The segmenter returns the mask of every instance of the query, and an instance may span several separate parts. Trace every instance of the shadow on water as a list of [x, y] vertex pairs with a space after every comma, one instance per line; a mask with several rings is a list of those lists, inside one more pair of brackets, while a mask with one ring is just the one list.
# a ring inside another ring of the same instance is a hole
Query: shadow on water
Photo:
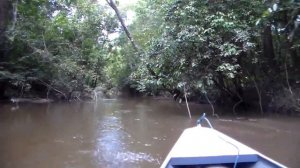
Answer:
[[[188, 127], [194, 126], [201, 113], [210, 111], [210, 107], [206, 105], [190, 104], [193, 117], [189, 120], [185, 105], [166, 100], [136, 99], [104, 99], [97, 102], [81, 102], [41, 104], [20, 104], [18, 109], [12, 110], [12, 105], [8, 104], [0, 105], [0, 167], [7, 168], [20, 167], [24, 168], [51, 167], [75, 168], [84, 167], [123, 168], [132, 167], [151, 168], [159, 166], [183, 130]], [[268, 118], [237, 120], [233, 118], [228, 117], [219, 119], [210, 119], [215, 128], [229, 135], [279, 161], [291, 167], [300, 167], [300, 134], [298, 130], [300, 124], [298, 119], [284, 118]]]

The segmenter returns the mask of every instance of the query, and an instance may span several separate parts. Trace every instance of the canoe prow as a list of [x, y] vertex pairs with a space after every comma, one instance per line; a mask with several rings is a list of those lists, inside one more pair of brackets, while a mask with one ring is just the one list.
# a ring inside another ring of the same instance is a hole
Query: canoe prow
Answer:
[[189, 128], [184, 131], [167, 156], [165, 160], [161, 166], [161, 168], [205, 168], [216, 166], [220, 168], [234, 167], [241, 168], [284, 168], [287, 167], [269, 158], [255, 150], [245, 145], [222, 133], [214, 129], [198, 126]]

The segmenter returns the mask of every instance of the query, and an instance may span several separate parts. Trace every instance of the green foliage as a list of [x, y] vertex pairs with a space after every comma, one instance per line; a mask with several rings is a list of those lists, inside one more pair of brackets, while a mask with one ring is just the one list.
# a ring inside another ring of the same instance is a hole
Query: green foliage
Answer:
[[[291, 81], [292, 86], [297, 87], [295, 81], [299, 81], [299, 71], [296, 67], [299, 63], [299, 24], [299, 3], [295, 2], [279, 1], [279, 3], [256, 1], [232, 1], [228, 0], [219, 2], [209, 1], [184, 1], [176, 0], [160, 3], [144, 0], [137, 9], [139, 15], [131, 28], [135, 38], [146, 51], [140, 59], [141, 61], [131, 75], [131, 80], [138, 82], [137, 89], [148, 92], [155, 92], [159, 89], [171, 90], [175, 88], [183, 89], [183, 82], [191, 92], [197, 93], [198, 91], [210, 93], [219, 90], [220, 99], [226, 99], [230, 96], [232, 100], [247, 101], [243, 91], [257, 87], [258, 93], [266, 95], [280, 88], [285, 89]], [[276, 79], [276, 84], [270, 86]], [[152, 9], [156, 9], [154, 14]], [[285, 65], [288, 65], [286, 70]]]
[[[218, 74], [222, 73], [233, 78], [239, 67], [237, 63], [237, 59], [245, 49], [241, 47], [250, 38], [249, 33], [245, 29], [247, 21], [240, 21], [236, 19], [241, 16], [233, 10], [218, 10], [218, 12], [212, 12], [213, 7], [204, 2], [192, 1], [186, 2], [180, 1], [176, 1], [169, 4], [167, 10], [160, 11], [165, 17], [165, 22], [157, 21], [164, 26], [164, 31], [156, 35], [160, 35], [159, 39], [149, 39], [150, 48], [147, 56], [146, 61], [160, 78], [155, 80], [161, 80], [170, 81], [166, 84], [175, 87], [179, 83], [183, 81], [187, 81], [191, 84], [203, 79], [210, 74]], [[155, 82], [162, 84], [162, 82]]]
[[97, 84], [105, 82], [104, 68], [106, 60], [106, 56], [109, 52], [109, 48], [107, 32], [113, 32], [118, 25], [116, 21], [104, 9], [108, 7], [98, 5], [90, 1], [76, 0], [78, 1], [57, 1], [38, 0], [34, 1], [20, 1], [17, 7], [18, 11], [18, 15], [14, 29], [8, 29], [7, 35], [10, 40], [11, 49], [3, 62], [10, 62], [5, 67], [6, 71], [1, 71], [1, 77], [10, 76], [9, 82], [22, 80], [26, 83], [37, 83], [48, 84], [45, 86], [61, 91], [67, 95], [74, 91], [82, 91], [88, 87], [95, 87]]
[[[246, 102], [248, 97], [247, 91], [255, 89], [258, 95], [255, 100], [271, 96], [278, 97], [278, 93], [285, 93], [292, 105], [293, 109], [299, 110], [297, 102], [299, 95], [293, 92], [299, 88], [300, 40], [300, 14], [299, 1], [278, 1], [242, 0], [238, 1], [226, 0], [221, 1], [179, 0], [140, 0], [135, 6], [122, 9], [120, 13], [124, 19], [127, 10], [133, 10], [135, 14], [134, 22], [127, 26], [139, 51], [134, 49], [109, 6], [102, 6], [91, 0], [87, 1], [81, 0], [72, 1], [68, 0], [24, 0], [17, 3], [18, 14], [8, 29], [6, 35], [8, 39], [6, 43], [1, 42], [1, 47], [7, 51], [0, 60], [0, 84], [4, 81], [11, 85], [21, 88], [40, 81], [49, 88], [55, 88], [66, 94], [76, 91], [82, 91], [87, 88], [101, 85], [125, 87], [130, 86], [140, 91], [155, 94], [162, 90], [187, 89], [191, 96], [199, 96], [199, 93], [212, 95], [224, 103]], [[112, 40], [108, 37], [114, 33], [119, 33], [118, 37]], [[223, 102], [229, 99], [233, 102]]]

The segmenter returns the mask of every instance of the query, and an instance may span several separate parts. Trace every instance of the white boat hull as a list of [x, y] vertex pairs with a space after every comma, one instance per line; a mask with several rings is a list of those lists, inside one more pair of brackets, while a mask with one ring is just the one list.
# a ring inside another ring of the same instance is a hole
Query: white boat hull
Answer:
[[284, 168], [287, 167], [267, 157], [255, 150], [214, 129], [198, 126], [186, 129], [175, 144], [161, 166], [161, 168], [181, 168], [185, 167], [192, 168], [211, 168], [212, 166], [219, 167], [233, 167], [236, 165], [237, 168]]

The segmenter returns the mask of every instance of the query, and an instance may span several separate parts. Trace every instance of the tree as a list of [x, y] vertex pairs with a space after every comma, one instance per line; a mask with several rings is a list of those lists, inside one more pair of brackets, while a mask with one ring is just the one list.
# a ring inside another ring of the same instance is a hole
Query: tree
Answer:
[[109, 5], [115, 12], [120, 23], [121, 23], [122, 27], [124, 30], [134, 49], [137, 51], [135, 52], [139, 52], [138, 49], [137, 44], [136, 46], [135, 42], [132, 37], [126, 26], [122, 17], [114, 1], [115, 0], [106, 0], [106, 1]]
[[7, 28], [7, 24], [9, 20], [10, 17], [11, 19], [11, 2], [7, 0], [5, 0], [1, 2], [0, 7], [0, 99], [4, 97], [5, 89], [5, 88], [7, 84], [6, 80], [7, 80], [6, 74], [3, 67], [3, 63], [1, 62], [4, 62], [3, 58], [6, 57], [5, 54], [7, 50], [6, 47], [6, 41], [5, 32]]
[[[285, 53], [286, 48], [290, 56], [297, 59], [297, 53], [295, 49], [291, 49], [292, 43], [287, 40], [279, 42], [275, 39], [283, 39], [280, 34], [277, 38], [276, 32], [284, 27], [294, 27], [295, 29], [290, 29], [287, 33], [294, 38], [293, 34], [296, 30], [296, 26], [292, 26], [287, 23], [294, 23], [298, 15], [298, 4], [294, 2], [280, 2], [278, 13], [285, 11], [285, 16], [289, 17], [289, 21], [279, 27], [277, 12], [269, 12], [269, 6], [275, 3], [264, 3], [260, 1], [224, 1], [220, 2], [208, 1], [186, 1], [174, 0], [164, 4], [163, 9], [158, 7], [155, 15], [150, 13], [154, 6], [158, 5], [144, 0], [144, 6], [138, 8], [141, 14], [131, 27], [133, 27], [133, 36], [141, 42], [141, 46], [146, 46], [146, 55], [142, 58], [138, 68], [132, 74], [131, 79], [137, 81], [138, 85], [137, 88], [143, 91], [156, 92], [157, 89], [171, 88], [180, 88], [183, 92], [183, 87], [186, 83], [190, 91], [196, 95], [204, 89], [203, 93], [212, 93], [222, 102], [229, 104], [231, 102], [224, 102], [229, 96], [233, 104], [233, 111], [242, 104], [253, 101], [252, 96], [249, 96], [249, 91], [253, 89], [258, 93], [254, 100], [258, 100], [262, 114], [263, 112], [262, 106], [266, 107], [266, 103], [262, 103], [268, 93], [278, 89], [282, 82], [291, 80], [285, 80], [288, 68], [284, 68], [291, 65], [286, 56], [281, 56], [277, 53]], [[272, 87], [268, 87], [275, 81], [279, 82]], [[155, 76], [151, 75], [148, 68], [152, 70]], [[148, 29], [152, 25], [157, 25], [152, 29]], [[264, 22], [260, 27], [257, 23]], [[297, 42], [297, 38], [292, 41]]]
[[6, 70], [1, 74], [6, 74], [9, 86], [21, 91], [16, 92], [14, 96], [22, 96], [24, 86], [29, 86], [33, 92], [41, 89], [41, 93], [36, 93], [40, 96], [43, 96], [59, 94], [71, 99], [73, 92], [83, 92], [92, 87], [96, 87], [100, 82], [105, 83], [106, 78], [103, 70], [106, 58], [105, 56], [109, 51], [109, 41], [106, 33], [113, 32], [117, 26], [117, 22], [105, 12], [105, 6], [101, 6], [91, 1], [54, 1], [41, 0], [37, 1], [20, 1], [17, 6], [18, 10], [18, 17], [14, 29], [10, 29], [6, 33], [10, 43], [9, 56], [2, 61], [7, 63], [4, 67]]

